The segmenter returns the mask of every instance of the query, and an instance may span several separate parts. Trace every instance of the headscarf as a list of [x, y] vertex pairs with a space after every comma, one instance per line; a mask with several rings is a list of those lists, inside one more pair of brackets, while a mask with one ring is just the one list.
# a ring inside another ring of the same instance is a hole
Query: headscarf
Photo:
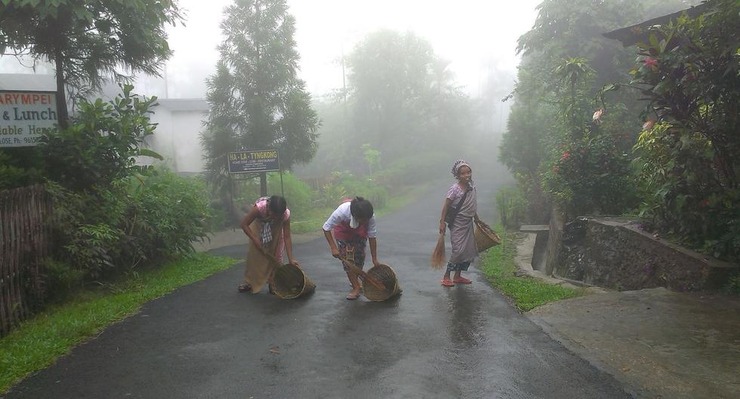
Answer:
[[461, 159], [454, 162], [451, 172], [456, 179], [459, 175], [459, 171], [461, 167], [466, 166], [472, 170], [472, 169], [468, 163], [464, 160]]

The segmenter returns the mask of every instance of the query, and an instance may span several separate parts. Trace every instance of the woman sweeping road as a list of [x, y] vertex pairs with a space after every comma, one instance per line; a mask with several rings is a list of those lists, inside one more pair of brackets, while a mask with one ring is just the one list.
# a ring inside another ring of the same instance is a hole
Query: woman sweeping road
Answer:
[[377, 234], [373, 206], [369, 201], [361, 197], [355, 197], [354, 199], [343, 202], [330, 216], [322, 227], [333, 257], [343, 259], [343, 266], [353, 290], [345, 298], [349, 300], [356, 300], [360, 295], [362, 286], [357, 275], [349, 269], [344, 260], [348, 260], [360, 268], [364, 267], [366, 244], [369, 240], [371, 257], [373, 265], [378, 265], [377, 252], [377, 243], [376, 238]]
[[240, 224], [241, 228], [249, 238], [250, 243], [247, 256], [244, 280], [238, 287], [239, 292], [250, 292], [257, 293], [261, 291], [265, 283], [270, 279], [274, 260], [282, 263], [282, 254], [285, 249], [289, 263], [299, 267], [298, 262], [293, 258], [290, 225], [290, 211], [284, 198], [280, 196], [275, 195], [270, 197], [262, 197], [258, 199], [250, 210], [244, 217]]
[[452, 252], [442, 279], [441, 284], [446, 287], [452, 287], [456, 284], [470, 284], [471, 280], [461, 276], [461, 271], [466, 271], [478, 253], [475, 241], [473, 220], [478, 221], [477, 208], [477, 192], [472, 180], [472, 170], [469, 164], [463, 160], [458, 160], [453, 164], [452, 173], [457, 182], [451, 186], [447, 193], [443, 204], [439, 226], [439, 233], [444, 235], [446, 227], [449, 227]]

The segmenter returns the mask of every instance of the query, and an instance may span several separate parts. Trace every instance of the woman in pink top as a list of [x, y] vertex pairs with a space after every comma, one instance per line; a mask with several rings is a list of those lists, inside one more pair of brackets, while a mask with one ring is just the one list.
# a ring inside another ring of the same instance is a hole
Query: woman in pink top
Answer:
[[[351, 200], [347, 199], [332, 213], [323, 226], [324, 235], [328, 243], [333, 257], [351, 261], [361, 269], [364, 265], [366, 244], [369, 240], [373, 265], [378, 265], [377, 253], [376, 228], [373, 206], [369, 201], [361, 197], [356, 197]], [[352, 286], [352, 290], [345, 298], [349, 300], [355, 300], [360, 296], [361, 285], [356, 274], [352, 273], [343, 261], [343, 267]]]
[[[457, 181], [450, 187], [445, 197], [441, 213], [441, 218], [439, 224], [439, 233], [444, 235], [446, 228], [449, 228], [452, 252], [442, 279], [441, 284], [446, 287], [452, 287], [456, 284], [471, 284], [470, 280], [461, 275], [462, 271], [467, 271], [470, 265], [478, 254], [474, 234], [474, 222], [479, 220], [477, 212], [477, 191], [472, 179], [472, 169], [466, 161], [458, 160], [453, 165], [451, 172]], [[452, 224], [446, 225], [447, 213], [456, 211]]]
[[299, 263], [293, 258], [290, 224], [290, 213], [285, 198], [275, 195], [270, 197], [262, 197], [258, 199], [250, 210], [241, 221], [240, 226], [250, 241], [244, 277], [244, 281], [239, 285], [238, 290], [242, 292], [250, 291], [254, 293], [259, 292], [271, 276], [272, 268], [268, 254], [282, 264], [283, 250], [287, 253], [289, 263], [299, 267]]

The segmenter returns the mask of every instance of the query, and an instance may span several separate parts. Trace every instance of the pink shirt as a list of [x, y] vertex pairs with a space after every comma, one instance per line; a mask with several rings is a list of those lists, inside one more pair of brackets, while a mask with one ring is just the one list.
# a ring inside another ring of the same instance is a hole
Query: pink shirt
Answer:
[[[269, 197], [261, 197], [254, 204], [257, 208], [261, 218], [267, 217], [268, 207], [268, 201]], [[287, 207], [283, 217], [284, 222], [289, 220], [290, 216], [290, 211]]]

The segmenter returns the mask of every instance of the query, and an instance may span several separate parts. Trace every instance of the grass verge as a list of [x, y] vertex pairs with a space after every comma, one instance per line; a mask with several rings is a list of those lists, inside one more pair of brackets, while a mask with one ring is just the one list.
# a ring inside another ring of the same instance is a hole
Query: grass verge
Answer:
[[[326, 220], [336, 208], [314, 208], [309, 211], [296, 215], [291, 214], [291, 232], [296, 234], [321, 231], [321, 227]], [[429, 184], [418, 184], [407, 189], [400, 193], [395, 193], [384, 207], [375, 210], [376, 217], [391, 213], [411, 203], [417, 199], [429, 188]]]
[[143, 304], [173, 291], [178, 288], [203, 279], [217, 272], [227, 269], [235, 263], [234, 259], [198, 253], [166, 265], [159, 269], [142, 272], [123, 282], [106, 286], [93, 292], [89, 291], [81, 292], [63, 304], [50, 307], [33, 318], [23, 323], [0, 341], [0, 392], [4, 392], [29, 374], [47, 367], [55, 362], [57, 358], [70, 352], [72, 348], [98, 334], [108, 326], [136, 313]]
[[529, 276], [516, 277], [514, 273], [517, 269], [515, 258], [517, 251], [517, 245], [520, 239], [513, 233], [507, 232], [498, 226], [497, 231], [504, 232], [500, 235], [503, 243], [488, 250], [483, 257], [481, 264], [483, 272], [491, 283], [505, 295], [512, 300], [517, 308], [522, 311], [528, 311], [546, 303], [583, 295], [585, 291], [581, 289], [574, 289], [550, 284]]

